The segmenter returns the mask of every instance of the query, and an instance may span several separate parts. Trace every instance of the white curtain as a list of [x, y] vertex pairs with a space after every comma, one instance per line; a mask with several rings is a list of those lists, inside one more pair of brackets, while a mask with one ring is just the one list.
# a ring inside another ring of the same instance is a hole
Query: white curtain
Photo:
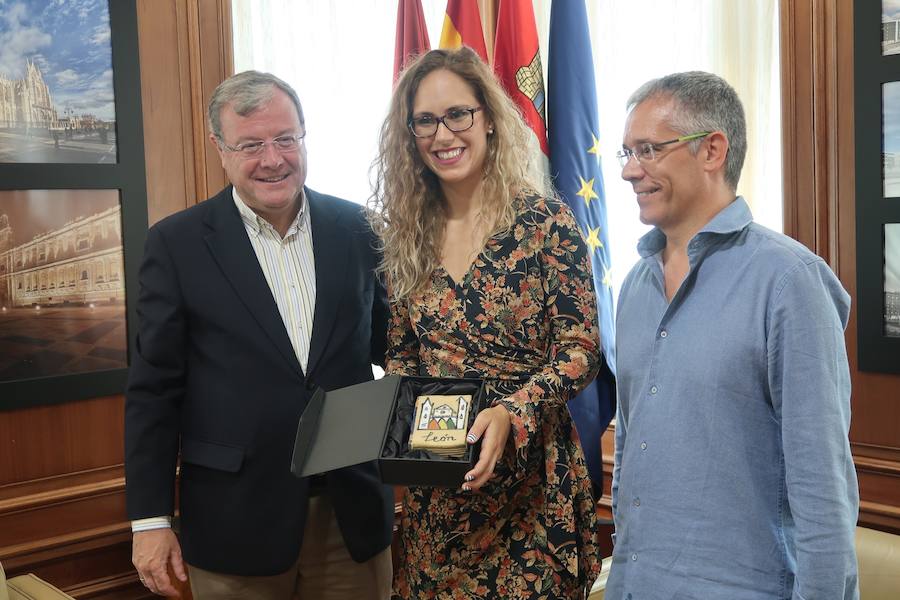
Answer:
[[[253, 69], [270, 72], [284, 79], [296, 89], [303, 105], [308, 130], [307, 141], [309, 161], [308, 185], [317, 190], [364, 204], [370, 192], [368, 171], [375, 154], [379, 128], [385, 116], [392, 86], [395, 27], [398, 0], [232, 0], [234, 39], [234, 64], [236, 72]], [[422, 0], [430, 35], [437, 41], [446, 4], [443, 0]]]
[[[630, 185], [621, 180], [615, 153], [621, 145], [626, 97], [646, 80], [672, 72], [699, 69], [718, 73], [734, 85], [743, 100], [748, 117], [749, 153], [738, 191], [749, 199], [757, 221], [781, 231], [782, 223], [780, 103], [777, 4], [776, 0], [586, 0], [592, 39], [600, 118], [603, 168], [607, 194], [614, 289], [637, 259], [635, 241], [647, 228], [638, 222], [636, 205]], [[274, 73], [295, 86], [304, 105], [308, 127], [309, 186], [362, 203], [370, 194], [368, 169], [374, 157], [378, 130], [385, 114], [391, 90], [397, 0], [233, 0], [235, 71], [253, 68]], [[421, 0], [433, 48], [437, 45], [447, 0]], [[551, 0], [533, 0], [542, 49], [546, 50]]]
[[743, 101], [748, 124], [748, 153], [738, 191], [746, 197], [753, 211], [755, 220], [778, 231], [783, 229], [782, 191], [781, 104], [778, 11], [777, 2], [733, 2], [720, 0], [714, 5], [712, 47], [726, 50], [712, 52], [712, 71], [718, 73], [733, 85]]

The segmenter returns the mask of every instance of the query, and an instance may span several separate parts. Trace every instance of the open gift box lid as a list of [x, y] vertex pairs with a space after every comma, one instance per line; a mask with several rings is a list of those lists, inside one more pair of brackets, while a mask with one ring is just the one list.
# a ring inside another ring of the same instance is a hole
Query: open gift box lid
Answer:
[[380, 379], [326, 392], [320, 388], [315, 392], [303, 413], [299, 422], [291, 469], [296, 476], [305, 477], [378, 459], [381, 455], [385, 431], [391, 415], [396, 394], [402, 378], [396, 374]]

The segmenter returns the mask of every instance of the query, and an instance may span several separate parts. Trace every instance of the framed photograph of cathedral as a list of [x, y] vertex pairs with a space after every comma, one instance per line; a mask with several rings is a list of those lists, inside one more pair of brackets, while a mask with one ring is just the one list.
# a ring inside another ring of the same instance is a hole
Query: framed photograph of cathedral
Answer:
[[102, 0], [18, 0], [3, 7], [3, 17], [0, 21], [0, 44], [4, 47], [0, 55], [0, 162], [19, 163], [117, 163], [117, 136], [109, 4]]
[[136, 0], [19, 0], [0, 2], [3, 11], [0, 20], [0, 411], [124, 393], [136, 329], [137, 276], [147, 229], [147, 204]]

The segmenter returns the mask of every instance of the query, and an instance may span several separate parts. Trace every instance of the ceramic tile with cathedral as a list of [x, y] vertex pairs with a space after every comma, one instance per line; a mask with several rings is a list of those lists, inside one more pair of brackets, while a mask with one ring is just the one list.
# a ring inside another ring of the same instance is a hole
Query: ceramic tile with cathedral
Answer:
[[425, 450], [444, 456], [460, 457], [464, 454], [466, 446], [465, 436], [472, 403], [472, 395], [423, 395], [416, 398], [414, 424], [409, 443], [410, 449]]

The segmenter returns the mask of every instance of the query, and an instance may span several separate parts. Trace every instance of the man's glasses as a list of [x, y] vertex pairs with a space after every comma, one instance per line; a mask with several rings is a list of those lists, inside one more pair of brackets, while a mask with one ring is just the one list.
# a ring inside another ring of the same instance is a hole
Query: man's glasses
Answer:
[[279, 153], [290, 153], [298, 150], [303, 142], [306, 132], [301, 134], [285, 135], [277, 137], [268, 142], [264, 141], [255, 141], [243, 143], [236, 146], [229, 146], [219, 137], [220, 146], [226, 151], [236, 153], [242, 158], [248, 159], [257, 157], [263, 154], [265, 146], [271, 144]]
[[454, 108], [441, 117], [428, 114], [413, 118], [408, 121], [408, 126], [412, 134], [418, 138], [428, 138], [436, 135], [439, 125], [442, 124], [450, 131], [456, 133], [468, 130], [474, 125], [474, 114], [482, 109], [482, 107], [475, 108]]
[[634, 148], [624, 147], [615, 154], [623, 170], [630, 159], [635, 158], [639, 163], [644, 164], [652, 162], [657, 158], [656, 154], [664, 147], [676, 143], [697, 140], [705, 137], [713, 132], [705, 131], [679, 137], [674, 139], [662, 142], [656, 143], [647, 142], [640, 144]]

